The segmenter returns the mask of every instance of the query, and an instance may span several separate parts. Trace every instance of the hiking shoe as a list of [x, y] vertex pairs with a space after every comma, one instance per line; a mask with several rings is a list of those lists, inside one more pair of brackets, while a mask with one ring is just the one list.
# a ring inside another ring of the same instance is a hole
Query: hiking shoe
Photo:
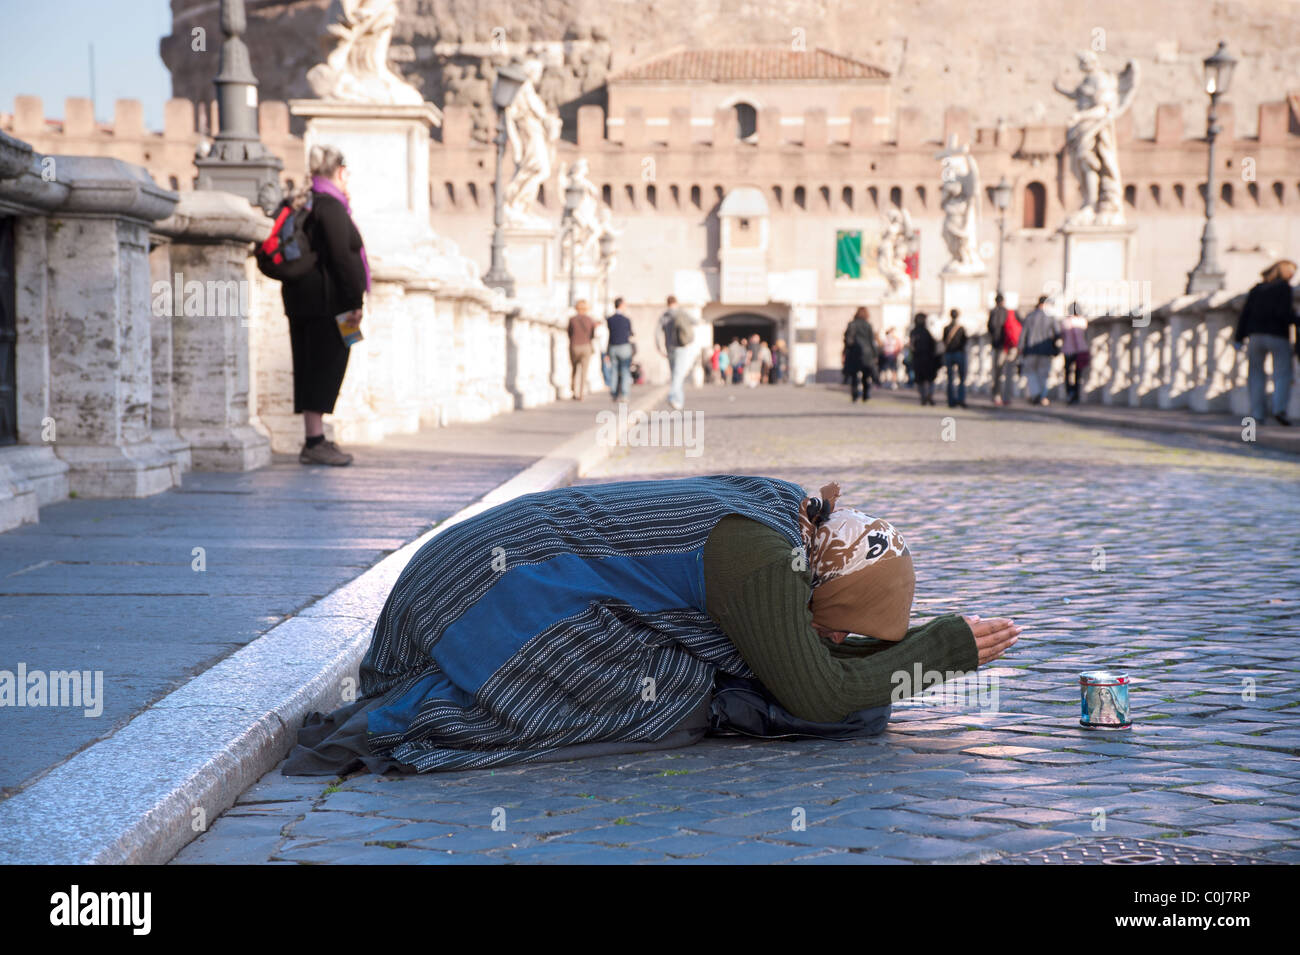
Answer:
[[1291, 426], [1292, 424], [1291, 420], [1284, 414], [1279, 413], [1274, 415], [1274, 417], [1278, 423], [1284, 426]]
[[326, 440], [312, 447], [304, 445], [300, 453], [299, 460], [301, 464], [311, 465], [346, 466], [353, 462], [353, 455], [342, 452], [333, 441]]

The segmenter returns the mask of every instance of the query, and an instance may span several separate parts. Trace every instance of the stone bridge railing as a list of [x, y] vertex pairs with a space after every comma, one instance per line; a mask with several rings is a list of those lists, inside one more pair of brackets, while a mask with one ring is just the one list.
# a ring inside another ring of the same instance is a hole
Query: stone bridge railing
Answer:
[[[1149, 316], [1101, 317], [1090, 320], [1086, 331], [1091, 347], [1091, 364], [1083, 376], [1082, 401], [1109, 406], [1178, 409], [1204, 413], [1249, 414], [1246, 351], [1234, 347], [1233, 336], [1246, 293], [1219, 292], [1212, 295], [1183, 296], [1155, 308]], [[968, 388], [987, 395], [991, 383], [992, 355], [987, 334], [972, 336], [968, 354]], [[1053, 364], [1048, 397], [1064, 400], [1064, 361], [1058, 358]], [[1300, 415], [1300, 388], [1292, 389], [1290, 415]], [[1017, 393], [1023, 395], [1023, 378]]]

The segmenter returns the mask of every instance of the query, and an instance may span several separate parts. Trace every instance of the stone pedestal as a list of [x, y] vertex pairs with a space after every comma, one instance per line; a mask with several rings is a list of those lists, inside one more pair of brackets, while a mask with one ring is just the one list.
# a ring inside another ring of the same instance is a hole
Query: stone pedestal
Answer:
[[38, 519], [39, 502], [34, 488], [29, 484], [20, 480], [6, 462], [6, 449], [0, 449], [0, 533], [26, 523], [35, 523]]
[[547, 307], [567, 304], [567, 272], [561, 274], [558, 267], [559, 251], [556, 227], [540, 223], [530, 225], [504, 226], [506, 267], [516, 284], [515, 299], [532, 307]]
[[961, 323], [969, 335], [976, 335], [987, 326], [985, 292], [987, 276], [984, 272], [969, 273], [944, 271], [940, 274], [941, 296], [940, 327], [947, 327], [950, 309], [959, 308]]
[[172, 419], [179, 436], [188, 443], [195, 469], [246, 471], [269, 465], [272, 452], [268, 436], [252, 424], [250, 412], [251, 367], [250, 338], [252, 284], [250, 265], [250, 246], [270, 230], [270, 221], [241, 198], [225, 192], [195, 191], [183, 194], [174, 214], [156, 227], [172, 239], [167, 250], [171, 269], [168, 279], [155, 283], [154, 311], [170, 321]]
[[1064, 226], [1063, 308], [1075, 303], [1087, 317], [1135, 315], [1147, 298], [1136, 284], [1132, 284], [1136, 226]]

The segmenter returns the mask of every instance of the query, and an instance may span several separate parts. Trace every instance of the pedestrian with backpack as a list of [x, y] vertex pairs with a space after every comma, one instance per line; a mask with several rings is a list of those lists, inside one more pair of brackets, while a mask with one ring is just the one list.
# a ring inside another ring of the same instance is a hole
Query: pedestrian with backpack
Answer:
[[657, 341], [660, 351], [669, 361], [671, 381], [668, 399], [670, 405], [675, 411], [684, 408], [684, 384], [686, 376], [693, 366], [697, 351], [692, 347], [695, 332], [693, 319], [678, 303], [677, 297], [670, 295], [667, 299], [667, 307], [660, 320], [658, 328]]
[[[362, 238], [352, 219], [347, 188], [347, 165], [336, 147], [315, 145], [309, 153], [310, 189], [289, 200], [289, 210], [281, 209], [276, 220], [282, 230], [292, 220], [292, 233], [275, 232], [259, 251], [258, 260], [261, 271], [282, 282], [282, 298], [289, 325], [294, 384], [294, 412], [304, 416], [305, 441], [298, 460], [305, 465], [348, 466], [354, 458], [324, 436], [323, 415], [333, 413], [348, 361], [350, 344], [358, 340], [364, 297], [370, 286], [370, 272]], [[345, 341], [344, 328], [351, 332]]]

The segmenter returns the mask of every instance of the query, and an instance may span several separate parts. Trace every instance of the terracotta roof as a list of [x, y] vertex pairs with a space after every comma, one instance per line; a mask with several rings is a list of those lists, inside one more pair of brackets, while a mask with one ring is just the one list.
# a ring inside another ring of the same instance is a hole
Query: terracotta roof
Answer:
[[734, 80], [782, 81], [799, 80], [860, 80], [887, 79], [890, 74], [877, 66], [820, 48], [801, 52], [782, 47], [749, 47], [724, 49], [681, 49], [672, 51], [631, 66], [612, 77], [610, 81], [712, 82]]

